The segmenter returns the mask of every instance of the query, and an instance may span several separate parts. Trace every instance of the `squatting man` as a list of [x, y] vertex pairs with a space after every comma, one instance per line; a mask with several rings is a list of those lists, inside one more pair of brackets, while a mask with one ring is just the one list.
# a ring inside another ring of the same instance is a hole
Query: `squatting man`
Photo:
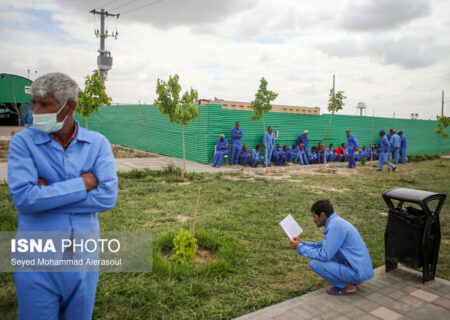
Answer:
[[332, 284], [334, 286], [326, 292], [332, 295], [343, 295], [354, 294], [357, 290], [356, 285], [361, 283], [374, 277], [374, 273], [372, 263], [366, 246], [362, 238], [356, 228], [350, 223], [339, 216], [334, 210], [331, 204], [328, 200], [318, 200], [311, 208], [313, 219], [317, 227], [325, 227], [323, 240], [319, 242], [306, 242], [297, 237], [291, 240], [291, 246], [301, 255], [310, 259], [309, 265], [314, 272]]

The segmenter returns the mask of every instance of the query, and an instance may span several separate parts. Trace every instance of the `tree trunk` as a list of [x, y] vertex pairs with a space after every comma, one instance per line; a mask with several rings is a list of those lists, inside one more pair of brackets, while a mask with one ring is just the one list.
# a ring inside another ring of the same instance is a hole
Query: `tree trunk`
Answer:
[[266, 135], [265, 126], [264, 114], [262, 115], [263, 125], [263, 129], [264, 135], [263, 135], [265, 143], [265, 157], [264, 162], [267, 162], [267, 164], [265, 168], [265, 173], [268, 173], [268, 168], [270, 163], [270, 159], [268, 159], [268, 144]]
[[198, 189], [198, 195], [197, 199], [196, 206], [193, 219], [193, 223], [192, 236], [195, 237], [195, 230], [197, 218], [198, 210], [199, 210], [200, 194], [200, 189]]
[[88, 129], [88, 118], [85, 118], [85, 128]]
[[186, 167], [185, 152], [185, 147], [184, 130], [184, 126], [185, 125], [181, 124], [182, 130], [182, 139], [183, 155], [183, 169], [181, 177], [184, 178], [184, 175], [186, 171]]
[[331, 115], [328, 128], [327, 133], [326, 141], [325, 145], [325, 149], [324, 164], [325, 165], [327, 164], [326, 155], [326, 153], [328, 145], [329, 134], [331, 126], [332, 120], [334, 114], [334, 110], [333, 110]]

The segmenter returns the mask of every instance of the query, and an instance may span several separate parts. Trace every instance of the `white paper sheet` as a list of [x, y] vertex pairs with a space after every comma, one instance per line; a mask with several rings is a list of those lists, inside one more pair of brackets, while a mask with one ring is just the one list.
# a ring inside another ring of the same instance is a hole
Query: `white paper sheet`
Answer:
[[283, 229], [289, 238], [291, 239], [295, 237], [298, 237], [303, 231], [301, 227], [299, 225], [290, 214], [287, 217], [280, 222], [280, 225]]

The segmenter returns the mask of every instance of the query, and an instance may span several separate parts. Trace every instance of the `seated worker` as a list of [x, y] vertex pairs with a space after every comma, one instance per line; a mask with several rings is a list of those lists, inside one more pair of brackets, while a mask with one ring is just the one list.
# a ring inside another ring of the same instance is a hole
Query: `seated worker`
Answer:
[[374, 160], [378, 160], [379, 156], [379, 150], [375, 144], [373, 144], [371, 148], [371, 159]]
[[285, 161], [288, 162], [292, 162], [293, 155], [290, 149], [287, 145], [284, 145], [283, 149], [285, 153]]
[[334, 149], [334, 153], [336, 153], [336, 160], [340, 162], [346, 161], [347, 157], [345, 153], [344, 147], [345, 145], [343, 142], [342, 146]]
[[320, 200], [312, 205], [311, 210], [314, 222], [318, 228], [325, 226], [324, 239], [319, 242], [306, 242], [297, 237], [291, 240], [291, 246], [301, 255], [310, 259], [309, 265], [314, 272], [332, 284], [333, 288], [329, 289], [327, 293], [333, 295], [345, 295], [354, 294], [357, 290], [356, 285], [373, 278], [374, 274], [372, 263], [368, 250], [362, 238], [356, 228], [350, 223], [339, 216], [334, 210], [331, 204], [328, 200]]
[[335, 161], [335, 160], [337, 156], [338, 155], [334, 152], [333, 148], [333, 144], [330, 144], [329, 147], [326, 152], [326, 156], [327, 162], [331, 162]]
[[310, 164], [318, 163], [317, 147], [313, 146], [309, 152], [308, 156], [308, 160]]
[[323, 164], [325, 159], [325, 149], [323, 143], [320, 142], [318, 145], [317, 152], [318, 161]]
[[291, 148], [290, 146], [290, 151], [292, 155], [292, 162], [297, 164], [298, 163], [300, 162], [299, 157], [300, 159], [300, 148], [295, 144], [293, 144]]
[[248, 148], [246, 144], [244, 144], [242, 148], [242, 149], [239, 154], [238, 161], [240, 165], [245, 166], [250, 162], [251, 155], [248, 151]]
[[215, 151], [213, 166], [216, 167], [220, 168], [222, 164], [223, 157], [228, 153], [228, 142], [225, 138], [223, 134], [222, 135], [221, 133], [220, 138], [217, 142], [216, 147], [216, 153]]
[[286, 161], [286, 154], [282, 148], [281, 149], [281, 144], [278, 143], [272, 154], [272, 161], [274, 161], [276, 165], [280, 166], [281, 165]]
[[308, 157], [308, 153], [307, 149], [302, 142], [299, 146], [299, 150], [300, 156], [299, 155], [300, 164], [303, 165], [307, 165], [309, 164]]
[[258, 164], [262, 162], [264, 159], [264, 157], [260, 155], [261, 146], [260, 145], [256, 145], [256, 147], [252, 150], [251, 154], [250, 163], [253, 168], [259, 167], [258, 166]]
[[362, 149], [359, 154], [358, 160], [360, 161], [364, 158], [366, 158], [366, 160], [370, 161], [371, 159], [371, 154], [370, 150], [367, 149], [365, 145], [363, 145]]
[[344, 150], [344, 154], [347, 161], [348, 161], [348, 148], [346, 144], [344, 143], [342, 143], [342, 147]]

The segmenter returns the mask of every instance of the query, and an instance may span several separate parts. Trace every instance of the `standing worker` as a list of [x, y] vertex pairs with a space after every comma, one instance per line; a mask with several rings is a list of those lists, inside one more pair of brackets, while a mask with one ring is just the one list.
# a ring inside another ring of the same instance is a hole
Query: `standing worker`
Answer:
[[401, 164], [405, 164], [406, 160], [406, 157], [407, 141], [406, 137], [401, 130], [400, 132], [399, 130], [398, 135], [400, 136], [401, 142], [400, 152]]
[[308, 145], [308, 136], [309, 132], [308, 130], [304, 130], [304, 133], [298, 137], [297, 141], [297, 145], [303, 144], [306, 149], [307, 149]]
[[234, 127], [231, 131], [231, 140], [232, 144], [231, 149], [231, 159], [230, 164], [234, 164], [237, 165], [239, 160], [239, 154], [241, 150], [241, 139], [243, 135], [243, 132], [241, 128], [240, 130], [240, 122], [236, 122], [235, 125], [235, 129]]
[[222, 164], [223, 157], [228, 153], [228, 142], [225, 138], [223, 133], [222, 135], [221, 133], [220, 138], [217, 142], [216, 147], [216, 151], [214, 157], [214, 161], [213, 166], [216, 167], [220, 168]]
[[348, 168], [352, 168], [356, 167], [355, 157], [354, 155], [355, 151], [359, 148], [358, 141], [354, 135], [350, 133], [350, 129], [346, 129], [347, 139], [348, 160]]
[[[41, 233], [46, 237], [55, 232], [73, 234], [87, 232], [99, 232], [97, 213], [112, 209], [115, 205], [118, 191], [118, 181], [113, 153], [109, 141], [101, 134], [81, 127], [73, 117], [77, 104], [78, 84], [65, 73], [48, 73], [35, 80], [31, 87], [32, 100], [34, 111], [34, 125], [30, 129], [21, 131], [12, 137], [9, 149], [8, 162], [8, 183], [11, 196], [17, 210], [18, 232], [32, 232], [37, 235]], [[94, 306], [99, 272], [14, 272], [19, 319], [75, 319], [87, 320], [91, 319]]]
[[270, 168], [270, 163], [272, 156], [272, 155], [274, 148], [274, 139], [275, 139], [272, 127], [270, 125], [268, 128], [268, 132], [266, 132], [264, 138], [263, 137], [263, 142], [265, 149], [264, 162], [264, 166], [269, 166]]
[[382, 171], [384, 163], [386, 163], [392, 168], [392, 172], [396, 170], [396, 166], [389, 162], [388, 160], [390, 147], [390, 143], [388, 139], [385, 134], [385, 130], [380, 130], [379, 134], [381, 138], [380, 142], [379, 163], [379, 169], [376, 171]]
[[396, 133], [394, 131], [394, 133], [391, 137], [390, 142], [392, 153], [393, 159], [395, 159], [395, 164], [398, 164], [400, 150], [401, 144], [401, 140], [400, 136]]

